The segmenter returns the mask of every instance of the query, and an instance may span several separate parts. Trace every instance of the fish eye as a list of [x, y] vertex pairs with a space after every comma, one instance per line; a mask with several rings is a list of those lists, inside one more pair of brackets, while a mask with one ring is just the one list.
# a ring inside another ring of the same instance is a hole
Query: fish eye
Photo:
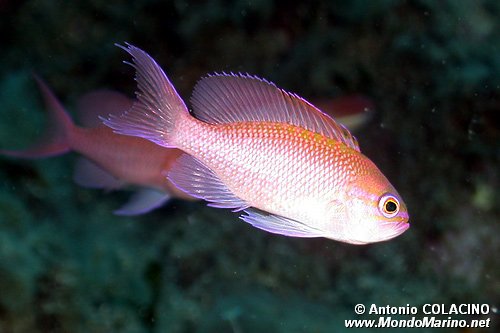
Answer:
[[399, 211], [400, 205], [398, 199], [393, 195], [387, 193], [387, 194], [382, 195], [379, 201], [379, 209], [383, 215], [387, 218], [391, 218], [397, 215]]

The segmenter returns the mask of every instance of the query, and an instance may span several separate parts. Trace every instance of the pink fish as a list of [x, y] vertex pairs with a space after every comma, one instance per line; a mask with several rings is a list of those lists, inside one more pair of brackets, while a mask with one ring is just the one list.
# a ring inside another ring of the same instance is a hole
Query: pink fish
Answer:
[[102, 124], [98, 119], [98, 114], [118, 113], [131, 107], [132, 100], [117, 92], [103, 90], [90, 93], [80, 99], [79, 108], [83, 123], [91, 127], [85, 128], [75, 125], [62, 105], [45, 84], [41, 80], [36, 79], [43, 96], [50, 115], [50, 126], [46, 131], [44, 138], [37, 144], [27, 149], [18, 151], [0, 150], [0, 154], [22, 158], [39, 158], [59, 155], [70, 151], [74, 151], [84, 156], [77, 164], [74, 177], [76, 182], [83, 186], [95, 188], [117, 189], [127, 185], [134, 185], [141, 188], [131, 197], [129, 202], [114, 212], [121, 215], [134, 215], [144, 213], [156, 208], [164, 203], [172, 197], [193, 200], [194, 198], [181, 191], [166, 178], [166, 174], [176, 159], [183, 153], [178, 150], [161, 147], [145, 139], [115, 134], [112, 130]]
[[148, 54], [132, 45], [122, 48], [132, 55], [138, 85], [137, 100], [130, 110], [119, 116], [111, 115], [103, 122], [117, 133], [145, 138], [163, 147], [175, 147], [185, 152], [175, 163], [168, 173], [168, 179], [180, 189], [191, 195], [208, 201], [211, 206], [243, 211], [240, 219], [268, 232], [297, 237], [323, 237], [354, 244], [363, 244], [387, 240], [404, 232], [409, 226], [407, 209], [399, 194], [375, 165], [361, 153], [356, 140], [345, 128], [300, 97], [278, 88], [270, 82], [245, 74], [217, 74], [203, 78], [196, 84], [191, 100], [194, 114], [192, 116], [161, 68]]

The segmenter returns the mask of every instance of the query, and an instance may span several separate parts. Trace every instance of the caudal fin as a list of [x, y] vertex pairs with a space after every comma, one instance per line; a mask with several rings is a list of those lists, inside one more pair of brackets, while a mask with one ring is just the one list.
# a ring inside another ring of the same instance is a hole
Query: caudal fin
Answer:
[[176, 128], [180, 120], [189, 114], [187, 107], [159, 65], [147, 53], [132, 45], [128, 44], [125, 46], [115, 44], [129, 53], [133, 58], [133, 63], [125, 62], [136, 69], [136, 74], [135, 79], [138, 85], [138, 91], [136, 92], [137, 100], [134, 104], [131, 109], [119, 116], [113, 115], [109, 115], [107, 119], [101, 117], [104, 124], [113, 129], [116, 133], [125, 135], [141, 137], [166, 147], [175, 147], [173, 142]]
[[48, 124], [41, 138], [34, 145], [22, 150], [0, 150], [0, 155], [4, 155], [21, 158], [40, 158], [58, 155], [69, 151], [68, 136], [74, 125], [70, 117], [67, 113], [62, 105], [42, 79], [35, 75], [35, 79], [41, 92], [47, 109], [49, 114]]

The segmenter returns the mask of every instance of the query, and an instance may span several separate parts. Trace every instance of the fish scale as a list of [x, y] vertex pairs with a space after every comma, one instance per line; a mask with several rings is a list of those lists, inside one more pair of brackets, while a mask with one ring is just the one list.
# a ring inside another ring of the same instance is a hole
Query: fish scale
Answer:
[[[255, 192], [253, 183], [257, 181], [278, 181], [280, 185], [260, 192], [276, 191], [282, 188], [287, 192], [276, 192], [282, 195], [289, 191], [291, 177], [295, 177], [292, 181], [320, 185], [329, 174], [330, 167], [326, 160], [335, 155], [334, 150], [335, 146], [329, 147], [323, 142], [316, 142], [312, 145], [308, 142], [313, 140], [296, 135], [301, 129], [296, 131], [285, 128], [280, 124], [243, 123], [228, 125], [220, 125], [215, 128], [200, 122], [198, 126], [194, 131], [199, 135], [195, 136], [188, 131], [182, 131], [183, 135], [178, 147], [202, 161], [206, 166], [215, 171], [224, 179], [226, 184], [237, 183], [246, 184], [247, 188], [228, 185], [235, 192]], [[211, 130], [220, 133], [217, 135], [199, 134]], [[212, 137], [211, 141], [205, 141], [204, 137]], [[334, 181], [329, 183], [333, 185], [335, 178], [329, 177]], [[275, 171], [280, 170], [280, 177]], [[315, 175], [310, 177], [305, 174]], [[302, 149], [307, 147], [312, 149]]]

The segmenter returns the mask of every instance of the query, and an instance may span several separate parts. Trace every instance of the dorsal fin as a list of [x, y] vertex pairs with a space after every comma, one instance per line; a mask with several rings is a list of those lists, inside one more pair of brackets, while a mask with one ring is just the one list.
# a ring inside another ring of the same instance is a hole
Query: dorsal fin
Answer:
[[338, 123], [330, 117], [302, 98], [277, 87], [274, 83], [246, 74], [229, 74], [223, 73], [211, 75], [201, 79], [195, 86], [191, 100], [194, 113], [197, 118], [208, 123], [217, 124], [236, 122], [249, 122], [258, 121], [287, 123], [291, 125], [299, 126], [343, 143], [359, 152], [359, 147], [357, 141], [344, 126]]

